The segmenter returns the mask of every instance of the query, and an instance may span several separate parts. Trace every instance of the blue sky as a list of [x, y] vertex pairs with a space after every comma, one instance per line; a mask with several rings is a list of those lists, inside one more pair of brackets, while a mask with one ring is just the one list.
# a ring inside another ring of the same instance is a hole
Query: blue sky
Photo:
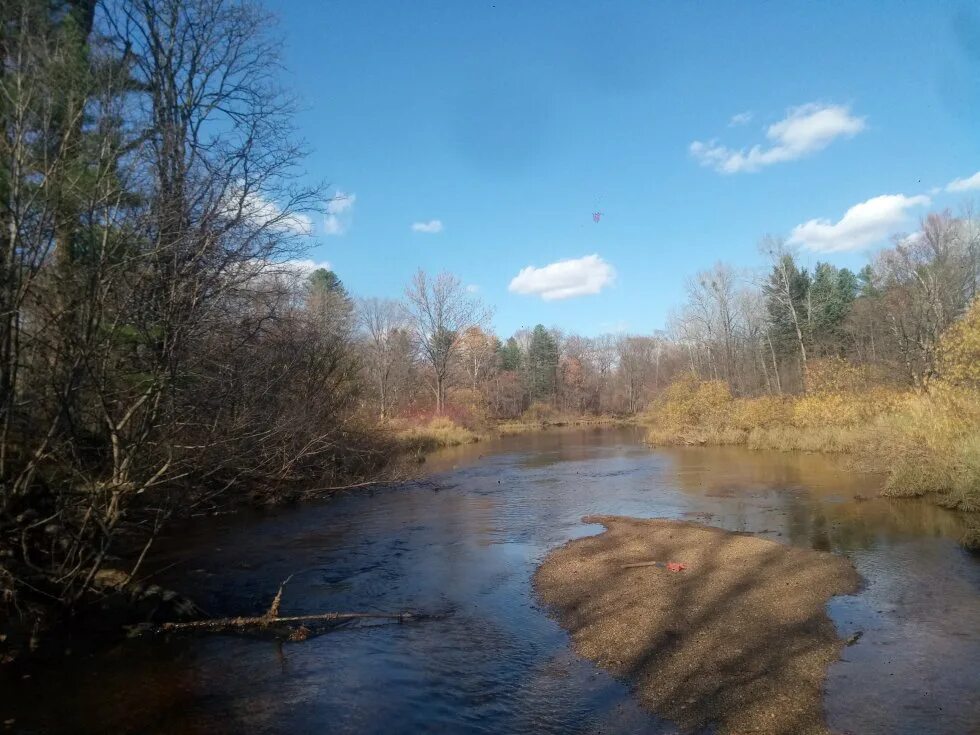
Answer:
[[[494, 324], [502, 335], [539, 322], [586, 334], [626, 329], [637, 334], [663, 327], [668, 310], [682, 302], [684, 278], [720, 259], [746, 269], [760, 265], [756, 242], [767, 232], [795, 238], [807, 263], [821, 259], [857, 268], [895, 232], [910, 231], [921, 214], [979, 197], [980, 147], [980, 8], [969, 2], [770, 2], [419, 2], [266, 0], [280, 20], [287, 85], [300, 99], [299, 133], [313, 151], [305, 164], [310, 180], [329, 183], [349, 198], [333, 203], [334, 216], [315, 218], [310, 258], [329, 262], [355, 295], [397, 297], [416, 268], [453, 271], [495, 308]], [[519, 272], [594, 255], [599, 256], [550, 269]]]

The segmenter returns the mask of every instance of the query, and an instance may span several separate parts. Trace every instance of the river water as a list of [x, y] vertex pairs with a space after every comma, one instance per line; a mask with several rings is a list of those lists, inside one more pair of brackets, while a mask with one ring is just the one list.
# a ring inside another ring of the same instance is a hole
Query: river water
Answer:
[[78, 653], [27, 678], [0, 678], [0, 721], [14, 719], [7, 729], [26, 732], [241, 733], [673, 733], [675, 728], [638, 707], [626, 682], [615, 680], [571, 652], [567, 636], [536, 603], [529, 580], [546, 553], [570, 539], [601, 530], [581, 523], [582, 515], [597, 513], [687, 519], [849, 556], [865, 581], [859, 594], [832, 599], [827, 608], [843, 637], [861, 630], [863, 635], [829, 671], [825, 701], [828, 724], [840, 733], [980, 733], [980, 559], [956, 545], [963, 523], [956, 515], [922, 502], [876, 498], [881, 478], [846, 470], [839, 458], [797, 454], [761, 453], [735, 448], [649, 449], [635, 431], [606, 429], [529, 434], [437, 453], [428, 460], [429, 481], [391, 488], [351, 492], [317, 503], [203, 520], [162, 541], [153, 563], [211, 614], [261, 614], [282, 580], [293, 574], [283, 599], [282, 615], [336, 611], [421, 611], [447, 614], [421, 623], [359, 625], [293, 644], [227, 635], [130, 640], [98, 653]]

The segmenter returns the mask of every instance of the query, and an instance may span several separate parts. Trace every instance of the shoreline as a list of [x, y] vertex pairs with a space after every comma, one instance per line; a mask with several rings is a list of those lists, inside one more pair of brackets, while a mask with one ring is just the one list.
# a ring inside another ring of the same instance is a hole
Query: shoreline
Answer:
[[[631, 683], [645, 707], [688, 730], [718, 723], [721, 733], [753, 732], [824, 735], [830, 732], [823, 720], [823, 685], [828, 665], [838, 659], [845, 644], [826, 613], [826, 602], [833, 597], [857, 592], [861, 579], [847, 558], [688, 522], [659, 519], [645, 520], [619, 516], [586, 516], [582, 522], [602, 524], [607, 528], [600, 534], [571, 541], [547, 555], [534, 576], [534, 590], [568, 633], [577, 653]], [[686, 568], [676, 573], [646, 560], [682, 562]]]

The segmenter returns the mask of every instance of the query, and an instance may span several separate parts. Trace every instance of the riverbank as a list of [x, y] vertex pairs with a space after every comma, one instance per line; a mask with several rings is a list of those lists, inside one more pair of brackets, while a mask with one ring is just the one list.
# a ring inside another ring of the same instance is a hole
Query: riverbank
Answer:
[[444, 448], [491, 440], [498, 437], [548, 431], [565, 428], [584, 427], [611, 427], [636, 425], [636, 417], [592, 416], [561, 416], [544, 419], [525, 419], [496, 421], [478, 428], [469, 428], [455, 422], [450, 418], [437, 416], [426, 422], [415, 423], [393, 422], [389, 429], [403, 452], [418, 455]]
[[938, 381], [922, 391], [900, 390], [877, 386], [863, 389], [819, 384], [807, 395], [787, 397], [734, 398], [722, 381], [699, 381], [689, 376], [673, 383], [645, 417], [648, 443], [655, 445], [739, 445], [759, 450], [822, 452], [847, 455], [856, 468], [883, 472], [887, 477], [883, 494], [895, 497], [926, 497], [944, 507], [975, 515], [974, 531], [963, 541], [976, 548], [980, 542], [980, 391]]
[[[689, 730], [719, 723], [721, 733], [828, 734], [821, 708], [826, 667], [839, 658], [843, 645], [824, 607], [831, 597], [856, 592], [860, 580], [852, 564], [842, 557], [692, 523], [595, 515], [582, 520], [606, 526], [603, 534], [573, 541], [548, 555], [533, 579], [538, 597], [552, 608], [580, 654], [618, 676], [630, 679], [647, 708]], [[648, 563], [652, 561], [683, 563], [680, 571]]]

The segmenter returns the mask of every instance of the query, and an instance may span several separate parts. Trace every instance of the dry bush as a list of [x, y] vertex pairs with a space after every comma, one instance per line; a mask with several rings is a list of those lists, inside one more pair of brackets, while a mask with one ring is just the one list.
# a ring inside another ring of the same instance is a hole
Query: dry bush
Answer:
[[660, 401], [655, 405], [654, 414], [656, 422], [666, 429], [691, 427], [719, 423], [732, 399], [730, 390], [723, 380], [702, 381], [693, 375], [685, 375], [673, 382], [665, 391]]
[[436, 416], [426, 423], [415, 425], [403, 425], [399, 428], [397, 422], [393, 423], [396, 429], [395, 435], [404, 450], [420, 453], [440, 448], [478, 442], [481, 436], [454, 422], [451, 418], [444, 416]]
[[925, 392], [909, 400], [903, 410], [881, 421], [881, 440], [877, 448], [880, 458], [891, 468], [885, 492], [898, 496], [915, 496], [933, 493], [940, 495], [942, 504], [966, 510], [980, 510], [980, 391], [937, 381]]
[[781, 426], [791, 423], [793, 415], [793, 404], [785, 398], [772, 396], [735, 400], [731, 412], [731, 420], [734, 425], [741, 429], [748, 431], [755, 429]]
[[553, 423], [561, 418], [559, 413], [552, 405], [539, 401], [535, 401], [524, 412], [521, 417], [521, 421], [528, 423], [546, 424]]
[[938, 367], [941, 374], [945, 380], [953, 384], [980, 387], [980, 298], [976, 298], [962, 319], [950, 327], [944, 334], [940, 342]]
[[765, 428], [760, 427], [749, 432], [746, 444], [750, 449], [761, 450], [817, 452], [830, 453], [854, 453], [862, 450], [869, 442], [870, 435], [868, 427], [858, 426], [841, 426], [800, 428], [790, 425]]
[[490, 422], [490, 414], [486, 397], [481, 391], [471, 388], [452, 388], [447, 391], [447, 405], [445, 409], [445, 414], [450, 416], [453, 422], [475, 432], [485, 431]]

